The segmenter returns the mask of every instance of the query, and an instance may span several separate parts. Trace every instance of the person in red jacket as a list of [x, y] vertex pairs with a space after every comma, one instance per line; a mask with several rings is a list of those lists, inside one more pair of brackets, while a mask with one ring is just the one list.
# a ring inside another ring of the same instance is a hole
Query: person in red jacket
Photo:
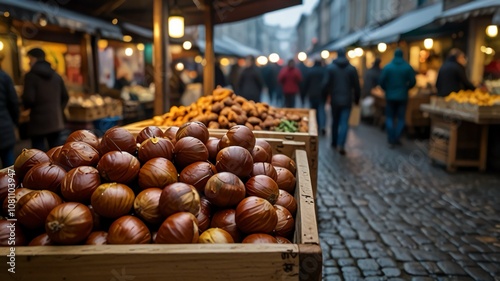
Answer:
[[279, 83], [281, 84], [285, 99], [285, 108], [295, 108], [295, 103], [296, 96], [300, 91], [300, 83], [302, 80], [302, 76], [298, 68], [295, 67], [295, 63], [293, 59], [288, 61], [288, 66], [282, 69], [279, 74], [278, 79]]

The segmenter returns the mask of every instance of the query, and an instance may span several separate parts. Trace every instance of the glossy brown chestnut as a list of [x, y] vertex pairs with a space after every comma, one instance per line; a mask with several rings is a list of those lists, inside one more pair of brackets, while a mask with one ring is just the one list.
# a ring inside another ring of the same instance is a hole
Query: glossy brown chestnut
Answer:
[[180, 126], [176, 133], [176, 139], [178, 142], [181, 138], [188, 137], [193, 137], [199, 139], [202, 143], [206, 143], [208, 141], [209, 137], [209, 133], [208, 129], [204, 123], [197, 121], [192, 121], [184, 123], [182, 126]]
[[257, 162], [271, 162], [271, 158], [272, 156], [268, 154], [266, 150], [260, 146], [256, 145], [252, 151], [252, 156], [254, 163]]
[[151, 234], [149, 230], [145, 224], [138, 218], [133, 216], [128, 215], [121, 217], [112, 223], [109, 229], [107, 239], [108, 244], [147, 244], [151, 242]]
[[206, 230], [210, 227], [212, 210], [212, 206], [211, 204], [205, 197], [201, 197], [200, 200], [200, 211], [196, 217], [197, 217], [198, 227], [199, 227], [199, 231], [202, 232]]
[[207, 199], [214, 205], [218, 207], [223, 208], [233, 207], [240, 203], [245, 197], [246, 191], [245, 186], [241, 180], [235, 175], [231, 173], [227, 172], [220, 172], [211, 177], [207, 182], [205, 186], [204, 193]]
[[51, 241], [55, 242], [55, 243], [68, 245], [75, 244], [85, 241], [91, 232], [93, 227], [92, 215], [88, 207], [80, 203], [68, 202], [69, 203], [64, 203], [54, 208], [47, 217], [45, 224], [45, 229]]
[[101, 180], [99, 172], [96, 168], [89, 166], [81, 166], [73, 169], [68, 172], [63, 179], [61, 183], [61, 193], [63, 197], [66, 201], [71, 201], [83, 203], [88, 204], [93, 193], [101, 183]]
[[50, 149], [46, 152], [47, 156], [49, 156], [49, 157], [53, 163], [57, 164], [59, 160], [59, 155], [61, 150], [63, 146], [64, 145], [59, 145], [61, 146], [57, 146]]
[[199, 233], [196, 217], [192, 213], [186, 212], [180, 212], [174, 214], [170, 216], [163, 222], [158, 231], [155, 243], [160, 244], [175, 244], [198, 243]]
[[143, 190], [149, 188], [153, 187], [162, 189], [166, 186], [170, 184], [174, 183], [178, 181], [178, 173], [176, 168], [173, 163], [169, 160], [165, 158], [157, 157], [159, 158], [154, 158], [146, 162], [140, 169], [138, 179], [139, 185]]
[[294, 175], [287, 169], [282, 167], [275, 167], [277, 173], [277, 177], [276, 184], [277, 182], [279, 188], [286, 191], [291, 194], [294, 194], [295, 189], [296, 185], [296, 179]]
[[211, 177], [217, 173], [215, 166], [209, 162], [196, 162], [189, 165], [182, 170], [179, 177], [179, 181], [189, 184], [194, 186], [200, 194], [204, 193], [205, 186], [208, 181]]
[[169, 185], [162, 189], [162, 193], [160, 197], [160, 211], [163, 216], [166, 217], [178, 212], [189, 212], [196, 216], [199, 212], [201, 207], [200, 204], [200, 197], [198, 193], [195, 188], [191, 185], [182, 182], [178, 182]]
[[168, 127], [164, 132], [164, 137], [168, 138], [175, 146], [176, 143], [176, 134], [179, 128], [180, 127], [174, 126], [170, 126], [172, 127]]
[[29, 242], [28, 246], [44, 246], [55, 245], [50, 239], [47, 233], [43, 233], [34, 238]]
[[11, 218], [15, 218], [16, 214], [15, 211], [17, 202], [25, 195], [33, 191], [33, 190], [26, 188], [16, 188], [14, 192], [14, 196], [10, 195], [12, 196], [7, 195], [3, 201], [2, 210], [6, 217]]
[[245, 148], [248, 152], [252, 152], [255, 145], [256, 140], [252, 130], [247, 127], [243, 125], [237, 125], [230, 128], [227, 133], [223, 135], [219, 144], [219, 150], [228, 147], [233, 146], [237, 146]]
[[264, 175], [258, 175], [248, 179], [245, 184], [246, 192], [246, 196], [256, 196], [268, 200], [271, 204], [275, 204], [278, 198], [279, 194], [279, 189], [277, 183], [273, 179], [268, 176]]
[[286, 155], [282, 154], [273, 154], [271, 164], [276, 167], [282, 167], [287, 169], [295, 176], [297, 170], [295, 161]]
[[127, 130], [123, 128], [119, 127], [113, 127], [106, 131], [102, 138], [100, 142], [99, 149], [101, 156], [111, 151], [120, 151], [127, 152], [133, 155], [135, 154], [137, 147], [136, 141], [133, 135]]
[[274, 237], [268, 234], [261, 233], [257, 233], [255, 234], [251, 234], [244, 238], [242, 242], [243, 243], [262, 244], [267, 244], [278, 243], [277, 239]]
[[286, 191], [280, 189], [279, 192], [279, 196], [277, 202], [274, 204], [282, 206], [288, 209], [289, 212], [294, 216], [295, 216], [297, 209], [297, 203], [295, 199], [291, 194]]
[[198, 243], [207, 244], [217, 244], [234, 243], [234, 241], [231, 235], [226, 231], [220, 228], [210, 228], [203, 232], [202, 232], [200, 236], [199, 235]]
[[46, 163], [41, 163], [34, 166], [28, 171], [24, 178], [23, 183], [23, 187], [28, 188], [34, 190], [49, 190], [54, 192], [59, 193], [62, 181], [66, 174], [65, 170], [59, 166], [50, 162], [44, 162]]
[[252, 171], [253, 167], [253, 160], [252, 156], [248, 150], [242, 147], [238, 146], [230, 146], [220, 150], [217, 155], [216, 160], [216, 168], [218, 172], [228, 172], [232, 173], [241, 178], [248, 177]]
[[251, 196], [242, 200], [238, 205], [236, 209], [235, 220], [238, 227], [241, 231], [248, 234], [255, 233], [271, 233], [277, 225], [277, 215], [274, 206], [266, 200], [255, 196]]
[[57, 206], [63, 203], [62, 199], [55, 193], [47, 190], [37, 190], [29, 193], [24, 196], [17, 202], [16, 207], [16, 217], [19, 223], [25, 227], [29, 229], [34, 229], [43, 227], [46, 219], [50, 212]]
[[91, 197], [91, 204], [95, 212], [101, 216], [108, 218], [117, 218], [124, 215], [128, 214], [132, 208], [135, 197], [134, 192], [127, 186], [123, 184], [117, 183], [104, 183], [99, 186], [93, 193]]
[[177, 167], [181, 170], [191, 164], [196, 162], [208, 160], [208, 150], [202, 141], [196, 138], [187, 136], [177, 141], [174, 147], [174, 162]]
[[58, 161], [59, 164], [68, 171], [76, 167], [83, 166], [96, 166], [99, 161], [100, 156], [97, 150], [90, 145], [84, 142], [68, 142], [63, 145], [59, 154]]
[[212, 217], [210, 228], [220, 228], [226, 231], [232, 236], [233, 240], [237, 243], [241, 242], [242, 233], [238, 228], [236, 224], [235, 217], [236, 212], [235, 209], [223, 209], [223, 210], [216, 211]]
[[92, 132], [88, 130], [77, 130], [70, 134], [66, 140], [66, 142], [72, 142], [77, 141], [84, 142], [90, 145], [98, 151], [99, 151], [99, 140], [97, 136]]
[[162, 138], [164, 137], [164, 133], [159, 127], [155, 126], [147, 126], [139, 132], [139, 133], [136, 137], [136, 142], [140, 144], [144, 142], [146, 140], [153, 137]]
[[284, 237], [280, 236], [275, 236], [276, 239], [278, 244], [292, 244], [292, 242], [288, 239]]
[[20, 185], [20, 182], [12, 169], [3, 169], [5, 170], [0, 170], [0, 202], [3, 202], [8, 195], [9, 193], [9, 188], [11, 192]]
[[160, 188], [148, 188], [139, 193], [136, 197], [133, 204], [136, 215], [146, 222], [153, 224], [157, 224], [161, 223], [164, 219], [160, 212], [159, 204], [160, 198], [162, 191]]
[[295, 221], [293, 215], [284, 207], [280, 205], [275, 205], [276, 212], [278, 217], [278, 221], [276, 226], [274, 230], [274, 234], [279, 236], [290, 237], [293, 233], [295, 226]]
[[209, 139], [205, 144], [206, 148], [207, 147], [209, 154], [209, 161], [214, 164], [216, 163], [216, 157], [219, 150], [218, 149], [218, 145], [220, 141], [220, 139], [213, 137], [209, 137]]
[[272, 164], [265, 162], [256, 162], [258, 163], [254, 163], [252, 173], [250, 174], [251, 178], [252, 176], [261, 175], [265, 175], [270, 177], [275, 181], [277, 181], [277, 174], [276, 170]]
[[153, 137], [143, 141], [140, 146], [138, 150], [138, 157], [141, 163], [144, 163], [151, 159], [159, 157], [165, 158], [171, 161], [173, 160], [173, 154], [174, 146], [170, 140], [166, 138]]
[[49, 157], [46, 153], [40, 150], [36, 149], [26, 149], [25, 147], [15, 161], [14, 166], [15, 173], [19, 180], [23, 180], [24, 176], [33, 166], [37, 164], [46, 162], [50, 162], [51, 159]]
[[270, 164], [273, 155], [273, 151], [272, 147], [267, 140], [266, 140], [262, 138], [256, 138], [256, 142], [255, 145], [258, 146], [262, 147], [267, 153], [271, 158], [269, 161]]
[[112, 151], [107, 153], [102, 156], [98, 163], [97, 168], [102, 178], [110, 182], [115, 182], [127, 184], [133, 180], [138, 176], [140, 169], [140, 161], [128, 152]]
[[107, 241], [107, 239], [108, 233], [104, 231], [94, 231], [96, 232], [91, 232], [85, 242], [85, 245], [103, 245], [108, 244]]

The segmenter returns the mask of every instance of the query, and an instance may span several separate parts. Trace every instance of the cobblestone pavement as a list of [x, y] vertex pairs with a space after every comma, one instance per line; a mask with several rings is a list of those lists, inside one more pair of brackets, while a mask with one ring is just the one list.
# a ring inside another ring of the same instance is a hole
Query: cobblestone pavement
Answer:
[[377, 128], [362, 125], [350, 131], [347, 148], [347, 156], [341, 156], [330, 148], [330, 140], [327, 136], [320, 139], [317, 207], [318, 211], [318, 225], [323, 253], [323, 280], [412, 280], [416, 281], [435, 280], [500, 280], [500, 177], [490, 174], [482, 174], [473, 170], [461, 171], [455, 174], [448, 174], [442, 167], [431, 165], [426, 155], [426, 141], [405, 140], [402, 147], [389, 149], [385, 141], [385, 134]]

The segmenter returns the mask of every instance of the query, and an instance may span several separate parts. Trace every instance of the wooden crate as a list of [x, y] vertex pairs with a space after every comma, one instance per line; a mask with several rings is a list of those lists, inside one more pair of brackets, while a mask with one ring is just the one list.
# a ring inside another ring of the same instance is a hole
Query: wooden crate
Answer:
[[[316, 116], [316, 111], [313, 109], [305, 109], [285, 108], [284, 110], [288, 112], [297, 114], [300, 116], [307, 116], [309, 123], [309, 131], [306, 133], [298, 132], [294, 133], [278, 132], [274, 131], [254, 130], [253, 133], [257, 138], [272, 139], [280, 139], [292, 141], [304, 142], [306, 146], [305, 150], [307, 151], [309, 162], [310, 171], [314, 196], [316, 196], [317, 184], [318, 156], [318, 130]], [[123, 127], [131, 132], [135, 136], [145, 127], [154, 125], [153, 119], [149, 119], [138, 122], [129, 124]], [[209, 129], [210, 135], [214, 137], [221, 137], [228, 131], [225, 129]], [[159, 126], [159, 127], [164, 130], [168, 127]]]
[[[4, 261], [0, 267], [0, 280], [104, 280], [180, 280], [184, 281], [217, 280], [267, 281], [272, 280], [321, 280], [322, 258], [315, 212], [315, 206], [306, 151], [298, 149], [292, 153], [297, 165], [297, 180], [295, 196], [298, 204], [296, 219], [296, 227], [293, 244], [187, 244], [169, 245], [159, 244], [137, 245], [67, 246], [19, 246], [15, 248], [15, 275], [7, 272], [8, 266]], [[0, 256], [8, 256], [10, 249], [3, 246], [0, 250]]]
[[68, 106], [65, 111], [66, 117], [68, 121], [85, 122], [97, 120], [102, 118], [107, 117], [106, 106], [101, 106], [87, 107], [73, 106]]

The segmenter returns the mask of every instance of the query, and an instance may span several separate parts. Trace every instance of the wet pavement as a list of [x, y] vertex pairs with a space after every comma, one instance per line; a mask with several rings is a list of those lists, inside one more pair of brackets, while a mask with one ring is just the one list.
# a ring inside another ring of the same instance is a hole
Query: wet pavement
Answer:
[[403, 146], [389, 149], [384, 132], [375, 127], [362, 125], [349, 132], [346, 156], [342, 156], [330, 148], [330, 140], [328, 136], [320, 138], [320, 151], [317, 206], [318, 212], [318, 225], [323, 253], [323, 280], [412, 280], [416, 281], [435, 280], [500, 280], [500, 176], [489, 173], [484, 174], [471, 170], [460, 170], [455, 174], [447, 173], [442, 167], [431, 164], [426, 155], [426, 141], [404, 140]]

